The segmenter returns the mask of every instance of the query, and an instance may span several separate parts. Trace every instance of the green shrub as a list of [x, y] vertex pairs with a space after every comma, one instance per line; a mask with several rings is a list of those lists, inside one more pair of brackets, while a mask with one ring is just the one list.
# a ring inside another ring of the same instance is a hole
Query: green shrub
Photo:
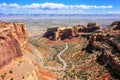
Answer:
[[14, 72], [12, 71], [11, 69], [9, 72], [10, 74]]
[[14, 78], [10, 78], [10, 80], [14, 80]]
[[1, 75], [1, 78], [4, 79], [7, 74], [8, 73], [5, 73]]
[[115, 42], [116, 40], [119, 44], [120, 42], [120, 35], [119, 35], [115, 37]]

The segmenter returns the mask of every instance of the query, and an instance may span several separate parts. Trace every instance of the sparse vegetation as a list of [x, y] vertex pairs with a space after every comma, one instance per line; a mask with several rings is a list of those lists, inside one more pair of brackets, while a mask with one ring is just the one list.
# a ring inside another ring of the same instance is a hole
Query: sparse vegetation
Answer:
[[120, 35], [116, 36], [115, 37], [115, 41], [119, 43], [120, 43]]
[[14, 78], [10, 78], [10, 80], [14, 80]]
[[5, 73], [1, 75], [1, 78], [4, 79], [7, 74], [8, 73]]
[[19, 61], [18, 66], [20, 66], [20, 64], [24, 61]]
[[[89, 41], [85, 39], [87, 38], [84, 38], [84, 39], [80, 37], [80, 38], [79, 42], [73, 43], [70, 42], [69, 45], [69, 49], [64, 52], [61, 56], [67, 63], [68, 65], [65, 71], [61, 72], [60, 73], [64, 76], [59, 76], [61, 77], [57, 80], [73, 80], [77, 79], [84, 80], [95, 80], [102, 76], [103, 75], [105, 75], [103, 74], [109, 71], [103, 66], [105, 65], [100, 65], [97, 61], [97, 59], [96, 61], [97, 56], [101, 54], [101, 53], [100, 49], [99, 51], [97, 50], [93, 50], [92, 54], [89, 53], [82, 49], [84, 48], [88, 45], [85, 44]], [[52, 62], [59, 63], [60, 63], [59, 59], [57, 57], [58, 53], [62, 50], [64, 49], [64, 45], [59, 44], [55, 45], [50, 45], [50, 46], [42, 44], [43, 43], [39, 40], [40, 38], [41, 37], [37, 38], [35, 37], [32, 39], [31, 37], [30, 42], [34, 45], [39, 49], [43, 49], [47, 52], [49, 53], [45, 54], [41, 54], [44, 55], [44, 62], [46, 63], [50, 61], [52, 64]], [[100, 44], [104, 44], [109, 47], [109, 50], [113, 50], [113, 46], [109, 45], [108, 42], [110, 40], [101, 40], [103, 41], [98, 41], [97, 45], [99, 43], [101, 49], [101, 46], [105, 46]], [[120, 36], [116, 36], [118, 37], [115, 37], [115, 41], [120, 42]], [[114, 38], [112, 37], [114, 36], [109, 35], [105, 38], [110, 39]], [[47, 48], [53, 49], [56, 51], [52, 53], [51, 52], [51, 51]], [[101, 31], [99, 32], [99, 31], [95, 33], [98, 33], [104, 34]], [[52, 55], [52, 57], [53, 58], [49, 58], [49, 56], [51, 57], [51, 53]], [[94, 36], [95, 32], [92, 33]], [[119, 54], [118, 52], [117, 55]], [[50, 55], [48, 56], [46, 55]], [[103, 21], [102, 22], [103, 24]]]
[[21, 78], [24, 79], [24, 76]]
[[14, 71], [10, 70], [9, 73], [12, 74], [13, 72]]

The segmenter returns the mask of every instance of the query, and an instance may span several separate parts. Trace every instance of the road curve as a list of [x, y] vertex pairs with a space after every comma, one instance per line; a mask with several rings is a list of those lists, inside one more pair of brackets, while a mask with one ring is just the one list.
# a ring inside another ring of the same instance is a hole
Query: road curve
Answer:
[[32, 52], [36, 58], [37, 61], [41, 67], [47, 69], [48, 70], [52, 70], [56, 71], [65, 70], [67, 66], [67, 64], [64, 59], [61, 58], [61, 56], [68, 48], [68, 43], [66, 43], [66, 47], [64, 48], [65, 49], [60, 52], [60, 54], [59, 52], [57, 56], [62, 63], [63, 65], [63, 67], [59, 68], [47, 66], [44, 66], [44, 64], [41, 60], [37, 54], [36, 48], [35, 50], [34, 48], [30, 43], [30, 46], [32, 50]]

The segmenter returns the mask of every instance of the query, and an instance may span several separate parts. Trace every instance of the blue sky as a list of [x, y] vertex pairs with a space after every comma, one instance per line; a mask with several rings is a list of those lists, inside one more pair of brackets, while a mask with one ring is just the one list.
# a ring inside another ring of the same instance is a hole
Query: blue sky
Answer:
[[5, 14], [11, 13], [28, 14], [120, 14], [120, 0], [0, 0], [0, 13], [7, 13]]

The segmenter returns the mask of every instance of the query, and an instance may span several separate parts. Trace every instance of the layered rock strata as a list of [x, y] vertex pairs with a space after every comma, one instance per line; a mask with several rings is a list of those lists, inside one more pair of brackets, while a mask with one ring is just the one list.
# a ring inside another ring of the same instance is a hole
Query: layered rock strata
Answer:
[[12, 60], [22, 56], [21, 48], [28, 48], [27, 37], [27, 33], [25, 29], [25, 26], [23, 24], [19, 23], [2, 22], [0, 22], [0, 67], [1, 67], [8, 63]]

